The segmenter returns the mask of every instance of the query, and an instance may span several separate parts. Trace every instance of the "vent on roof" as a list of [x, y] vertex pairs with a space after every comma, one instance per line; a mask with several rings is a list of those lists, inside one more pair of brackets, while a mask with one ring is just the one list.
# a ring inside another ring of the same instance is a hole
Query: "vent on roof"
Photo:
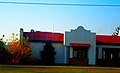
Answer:
[[32, 28], [30, 32], [35, 32]]
[[42, 32], [40, 31], [35, 31], [38, 32]]

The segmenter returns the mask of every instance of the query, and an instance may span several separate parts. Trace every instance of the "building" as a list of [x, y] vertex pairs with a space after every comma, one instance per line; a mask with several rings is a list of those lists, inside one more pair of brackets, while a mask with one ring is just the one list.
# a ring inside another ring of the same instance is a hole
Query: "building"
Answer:
[[89, 30], [84, 29], [82, 26], [79, 26], [77, 29], [69, 31], [70, 32], [61, 33], [43, 32], [38, 31], [24, 32], [23, 29], [20, 29], [20, 39], [22, 39], [22, 37], [29, 37], [30, 43], [30, 44], [32, 47], [32, 55], [31, 57], [35, 59], [40, 59], [40, 51], [42, 51], [45, 44], [45, 42], [51, 42], [53, 46], [54, 47], [56, 52], [55, 59], [55, 63], [58, 64], [62, 64], [79, 65], [114, 65], [120, 65], [120, 36], [114, 36], [100, 35], [96, 35], [96, 33]]
[[63, 43], [64, 39], [64, 34], [59, 33], [45, 32], [35, 31], [37, 32], [24, 32], [22, 28], [20, 31], [20, 36], [21, 40], [23, 36], [25, 37], [29, 37], [30, 43], [30, 44], [32, 47], [32, 51], [31, 55], [32, 53], [31, 57], [34, 59], [40, 59], [40, 51], [42, 51], [44, 46], [46, 42], [51, 42], [54, 48], [55, 48], [56, 54], [55, 59], [55, 63], [62, 64], [64, 63], [64, 54], [65, 56], [64, 51], [64, 47]]

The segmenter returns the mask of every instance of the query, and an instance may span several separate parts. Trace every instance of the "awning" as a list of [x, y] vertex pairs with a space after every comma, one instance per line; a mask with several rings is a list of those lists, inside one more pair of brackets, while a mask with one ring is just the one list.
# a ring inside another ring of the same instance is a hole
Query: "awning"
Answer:
[[70, 46], [73, 47], [78, 47], [76, 46], [85, 47], [90, 47], [92, 45], [88, 44], [78, 43], [70, 43]]

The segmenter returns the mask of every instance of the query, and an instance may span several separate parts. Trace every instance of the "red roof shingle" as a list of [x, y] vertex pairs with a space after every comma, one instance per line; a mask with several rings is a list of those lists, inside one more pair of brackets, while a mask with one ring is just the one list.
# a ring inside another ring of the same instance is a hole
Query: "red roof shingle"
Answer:
[[112, 44], [120, 44], [120, 36], [112, 36], [100, 35], [96, 35], [96, 42], [99, 43]]
[[[23, 35], [25, 37], [29, 37], [29, 40], [32, 41], [45, 41], [58, 42], [64, 42], [64, 34], [60, 33], [44, 32], [24, 32]], [[101, 35], [96, 35], [96, 42], [99, 43], [112, 44], [120, 44], [120, 36], [115, 36]]]
[[32, 41], [45, 41], [58, 42], [63, 42], [64, 40], [64, 34], [60, 33], [56, 33], [48, 32], [24, 32], [23, 35], [25, 37], [29, 37], [29, 40]]

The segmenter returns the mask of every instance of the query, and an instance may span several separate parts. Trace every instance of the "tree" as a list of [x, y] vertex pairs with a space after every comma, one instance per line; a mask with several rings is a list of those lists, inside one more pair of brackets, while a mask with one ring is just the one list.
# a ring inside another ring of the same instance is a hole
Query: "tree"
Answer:
[[4, 48], [5, 44], [1, 39], [0, 42], [0, 50]]
[[43, 50], [44, 51], [40, 51], [41, 55], [41, 60], [42, 64], [47, 65], [53, 65], [55, 60], [55, 53], [56, 55], [55, 49], [52, 45], [52, 43], [48, 42], [47, 42], [44, 47]]
[[7, 52], [5, 48], [4, 49], [5, 44], [1, 39], [0, 42], [0, 63], [6, 63], [7, 57]]
[[115, 32], [113, 32], [113, 36], [118, 36], [120, 33], [120, 27], [119, 25], [116, 29], [115, 27]]
[[8, 48], [8, 53], [9, 51], [11, 60], [8, 62], [15, 64], [22, 64], [27, 63], [28, 59], [30, 59], [30, 56], [31, 48], [29, 44], [30, 44], [28, 40], [28, 38], [26, 38], [22, 37], [24, 38], [20, 41], [13, 41], [15, 40], [12, 41], [11, 46], [12, 47]]
[[1, 39], [0, 37], [0, 63], [2, 63], [2, 64], [7, 62], [8, 58], [8, 54], [5, 47], [5, 42], [3, 42], [5, 34], [4, 36], [3, 34]]

